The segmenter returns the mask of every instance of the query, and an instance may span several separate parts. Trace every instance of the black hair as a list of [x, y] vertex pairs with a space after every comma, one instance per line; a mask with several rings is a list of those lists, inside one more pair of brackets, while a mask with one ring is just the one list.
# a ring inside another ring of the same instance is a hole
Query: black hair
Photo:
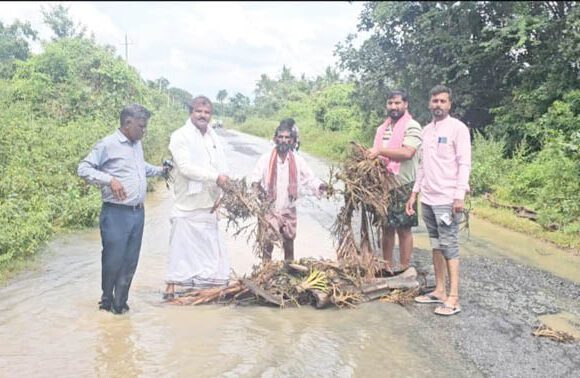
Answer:
[[149, 120], [151, 116], [151, 112], [143, 106], [139, 104], [133, 104], [127, 106], [121, 111], [120, 116], [120, 125], [123, 126], [128, 118], [133, 118], [138, 119]]
[[293, 118], [286, 118], [281, 121], [279, 125], [276, 129], [274, 135], [274, 139], [280, 132], [284, 131], [288, 131], [290, 134], [291, 138], [295, 141], [297, 140], [297, 134], [295, 126], [295, 122]]
[[402, 101], [407, 102], [408, 102], [408, 94], [405, 90], [401, 89], [397, 89], [399, 90], [394, 90], [389, 92], [387, 96], [387, 100], [399, 96], [401, 97]]
[[451, 89], [443, 85], [437, 85], [431, 89], [430, 94], [431, 97], [438, 94], [443, 93], [447, 93], [451, 102], [452, 98], [452, 93]]
[[188, 106], [189, 112], [193, 112], [193, 109], [198, 105], [209, 106], [213, 113], [213, 104], [209, 98], [205, 96], [201, 95], [194, 98], [193, 98]]

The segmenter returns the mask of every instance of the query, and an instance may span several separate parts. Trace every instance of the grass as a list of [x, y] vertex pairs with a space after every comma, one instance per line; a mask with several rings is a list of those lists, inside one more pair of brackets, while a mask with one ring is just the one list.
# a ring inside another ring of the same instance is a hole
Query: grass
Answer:
[[545, 229], [537, 223], [527, 219], [516, 216], [511, 210], [507, 209], [493, 208], [488, 201], [481, 197], [472, 198], [473, 213], [479, 217], [512, 230], [526, 234], [538, 239], [550, 242], [561, 248], [568, 249], [575, 251], [580, 251], [580, 239], [577, 233], [567, 233], [560, 231], [550, 231]]
[[38, 269], [39, 265], [39, 260], [37, 255], [30, 257], [26, 260], [19, 259], [7, 261], [0, 264], [0, 287], [5, 286], [9, 280], [13, 278], [18, 274], [24, 271], [29, 271]]

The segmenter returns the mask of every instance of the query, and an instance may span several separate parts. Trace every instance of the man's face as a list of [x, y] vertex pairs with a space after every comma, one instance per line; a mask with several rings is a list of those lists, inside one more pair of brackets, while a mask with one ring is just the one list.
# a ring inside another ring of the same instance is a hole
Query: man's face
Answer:
[[408, 102], [402, 100], [402, 96], [398, 95], [387, 100], [386, 108], [388, 116], [393, 120], [397, 120], [403, 116], [407, 110], [408, 106]]
[[192, 123], [201, 131], [205, 132], [210, 121], [212, 116], [212, 110], [211, 106], [207, 105], [199, 104], [195, 104], [190, 116]]
[[433, 116], [438, 119], [442, 119], [446, 117], [449, 113], [451, 108], [451, 102], [448, 93], [443, 92], [438, 94], [432, 95], [429, 104], [429, 108]]
[[292, 147], [292, 143], [294, 142], [291, 136], [289, 131], [281, 131], [276, 135], [275, 139], [276, 147], [279, 153], [287, 153]]
[[147, 129], [148, 120], [144, 119], [130, 117], [126, 119], [125, 124], [126, 125], [122, 128], [126, 131], [124, 133], [127, 138], [133, 142], [135, 142], [142, 139], [146, 133]]

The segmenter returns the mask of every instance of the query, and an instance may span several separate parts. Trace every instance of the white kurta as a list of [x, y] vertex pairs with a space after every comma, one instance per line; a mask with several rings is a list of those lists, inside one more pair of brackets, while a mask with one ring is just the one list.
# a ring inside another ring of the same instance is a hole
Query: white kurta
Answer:
[[172, 134], [169, 147], [175, 164], [174, 174], [175, 178], [174, 186], [175, 200], [170, 217], [171, 226], [169, 263], [166, 282], [187, 286], [205, 286], [226, 284], [230, 271], [229, 255], [220, 231], [216, 213], [210, 214], [211, 209], [220, 192], [215, 180], [219, 174], [225, 174], [227, 169], [224, 152], [219, 138], [210, 127], [204, 135], [188, 119], [185, 125]]

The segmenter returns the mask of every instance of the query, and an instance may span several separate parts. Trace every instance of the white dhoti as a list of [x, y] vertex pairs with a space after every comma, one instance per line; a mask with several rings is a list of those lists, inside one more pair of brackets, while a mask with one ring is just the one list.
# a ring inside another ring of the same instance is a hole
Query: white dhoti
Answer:
[[226, 249], [225, 242], [218, 226], [217, 214], [211, 214], [209, 209], [200, 209], [192, 211], [183, 211], [173, 208], [170, 218], [171, 225], [169, 265], [166, 279], [167, 283], [173, 283], [178, 285], [199, 287], [221, 285], [226, 284], [230, 275], [229, 255]]

